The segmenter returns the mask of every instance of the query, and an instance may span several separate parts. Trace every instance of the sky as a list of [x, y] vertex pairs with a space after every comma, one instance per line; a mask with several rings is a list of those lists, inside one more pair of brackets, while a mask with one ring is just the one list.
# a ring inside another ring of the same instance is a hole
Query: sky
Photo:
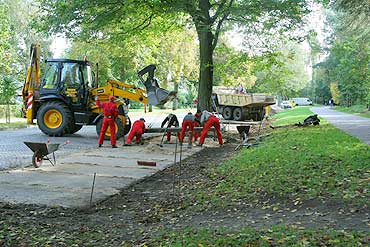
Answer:
[[66, 38], [63, 35], [59, 34], [57, 35], [55, 35], [52, 39], [51, 50], [53, 54], [53, 58], [62, 58], [63, 53], [70, 45]]

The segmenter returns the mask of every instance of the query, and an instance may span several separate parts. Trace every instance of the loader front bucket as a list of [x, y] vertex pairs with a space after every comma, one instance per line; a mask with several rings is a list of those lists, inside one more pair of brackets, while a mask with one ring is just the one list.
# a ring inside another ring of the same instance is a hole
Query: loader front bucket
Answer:
[[[148, 98], [149, 104], [154, 105], [163, 105], [167, 102], [172, 100], [176, 98], [176, 96], [177, 92], [173, 91], [169, 91], [160, 87], [157, 81], [154, 77], [154, 71], [157, 67], [154, 65], [150, 65], [138, 72], [138, 75], [141, 81], [144, 85], [146, 89]], [[143, 76], [146, 74], [148, 74], [145, 80]]]

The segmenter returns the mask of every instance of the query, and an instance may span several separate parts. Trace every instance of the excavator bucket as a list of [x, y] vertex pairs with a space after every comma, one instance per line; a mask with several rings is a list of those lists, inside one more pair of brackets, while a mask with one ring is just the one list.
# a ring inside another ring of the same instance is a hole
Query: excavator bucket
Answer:
[[[139, 78], [146, 88], [149, 104], [154, 105], [163, 105], [167, 102], [172, 100], [177, 97], [176, 96], [177, 92], [173, 91], [169, 91], [160, 87], [157, 81], [154, 77], [154, 71], [157, 67], [154, 65], [150, 65], [138, 72], [138, 74]], [[148, 74], [145, 80], [144, 76], [146, 74]]]

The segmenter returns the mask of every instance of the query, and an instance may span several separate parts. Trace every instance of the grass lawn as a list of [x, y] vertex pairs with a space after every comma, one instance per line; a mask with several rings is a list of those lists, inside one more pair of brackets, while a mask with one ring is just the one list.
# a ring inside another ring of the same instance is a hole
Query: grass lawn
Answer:
[[353, 105], [355, 106], [347, 107], [341, 106], [337, 106], [332, 109], [339, 111], [356, 115], [364, 117], [370, 118], [370, 111], [367, 110], [365, 105]]
[[155, 239], [151, 239], [141, 246], [163, 246], [174, 247], [191, 246], [204, 247], [213, 246], [218, 247], [225, 246], [266, 247], [279, 246], [283, 247], [288, 246], [334, 246], [338, 247], [343, 246], [366, 246], [367, 239], [364, 233], [347, 233], [336, 231], [325, 230], [311, 231], [313, 230], [300, 231], [297, 229], [289, 227], [274, 227], [270, 229], [258, 230], [251, 228], [245, 228], [237, 230], [223, 229], [189, 229], [179, 232], [162, 233]]
[[21, 128], [25, 128], [27, 127], [27, 123], [25, 122], [12, 122], [10, 123], [0, 123], [0, 130], [14, 129]]
[[[305, 200], [333, 200], [339, 203], [351, 203], [362, 206], [367, 205], [370, 197], [370, 171], [369, 167], [370, 153], [370, 147], [364, 144], [322, 120], [320, 126], [296, 127], [277, 129], [257, 147], [241, 150], [237, 156], [225, 163], [219, 164], [211, 171], [210, 178], [215, 186], [203, 186], [193, 191], [193, 199], [198, 205], [187, 205], [194, 210], [202, 211], [210, 205], [221, 208], [243, 202], [256, 202], [262, 198], [272, 197], [282, 199], [279, 201], [293, 201], [295, 206]], [[318, 229], [308, 230], [295, 227], [272, 226], [271, 228], [258, 230], [250, 227], [238, 229], [193, 229], [181, 230], [163, 233], [145, 243], [148, 246], [368, 246], [369, 240], [368, 233], [352, 232]], [[298, 107], [291, 110], [284, 111], [275, 116], [275, 125], [282, 125], [302, 122], [307, 116], [312, 115], [308, 107]], [[277, 210], [281, 205], [265, 205]]]
[[[329, 124], [325, 120], [321, 120], [321, 126], [295, 127], [277, 129], [256, 148], [243, 149], [234, 159], [215, 167], [213, 177], [224, 178], [213, 188], [208, 188], [198, 192], [196, 196], [202, 201], [219, 201], [220, 205], [224, 202], [239, 198], [243, 198], [247, 200], [252, 200], [262, 194], [268, 194], [286, 198], [293, 198], [308, 199], [329, 197], [335, 199], [347, 200], [359, 204], [367, 204], [370, 197], [370, 172], [369, 168], [370, 152], [370, 147]], [[282, 112], [275, 116], [277, 125], [291, 124], [299, 121], [303, 122], [304, 118], [312, 114], [307, 106]]]

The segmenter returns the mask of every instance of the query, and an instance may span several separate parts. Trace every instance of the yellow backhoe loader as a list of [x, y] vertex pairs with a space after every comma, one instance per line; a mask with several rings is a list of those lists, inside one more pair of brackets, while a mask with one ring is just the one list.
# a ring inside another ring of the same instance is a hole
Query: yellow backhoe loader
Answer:
[[[30, 52], [30, 61], [22, 93], [23, 95], [23, 110], [24, 116], [29, 124], [33, 124], [36, 118], [39, 129], [44, 133], [50, 136], [62, 136], [68, 134], [72, 134], [80, 130], [83, 125], [96, 125], [96, 132], [99, 135], [103, 120], [102, 109], [96, 106], [94, 98], [98, 95], [101, 102], [108, 101], [109, 96], [115, 96], [117, 105], [119, 110], [119, 116], [116, 120], [116, 134], [118, 138], [128, 133], [131, 127], [131, 122], [127, 114], [128, 109], [125, 103], [127, 100], [131, 100], [153, 105], [162, 105], [176, 97], [176, 92], [170, 92], [162, 88], [160, 88], [154, 77], [155, 65], [150, 65], [137, 73], [146, 90], [134, 86], [126, 83], [113, 80], [108, 80], [106, 86], [99, 87], [98, 80], [92, 70], [92, 63], [88, 61], [84, 61], [67, 59], [46, 59], [45, 71], [41, 78], [40, 65], [40, 46], [36, 44], [32, 44]], [[107, 130], [106, 138], [110, 138], [110, 132]]]

